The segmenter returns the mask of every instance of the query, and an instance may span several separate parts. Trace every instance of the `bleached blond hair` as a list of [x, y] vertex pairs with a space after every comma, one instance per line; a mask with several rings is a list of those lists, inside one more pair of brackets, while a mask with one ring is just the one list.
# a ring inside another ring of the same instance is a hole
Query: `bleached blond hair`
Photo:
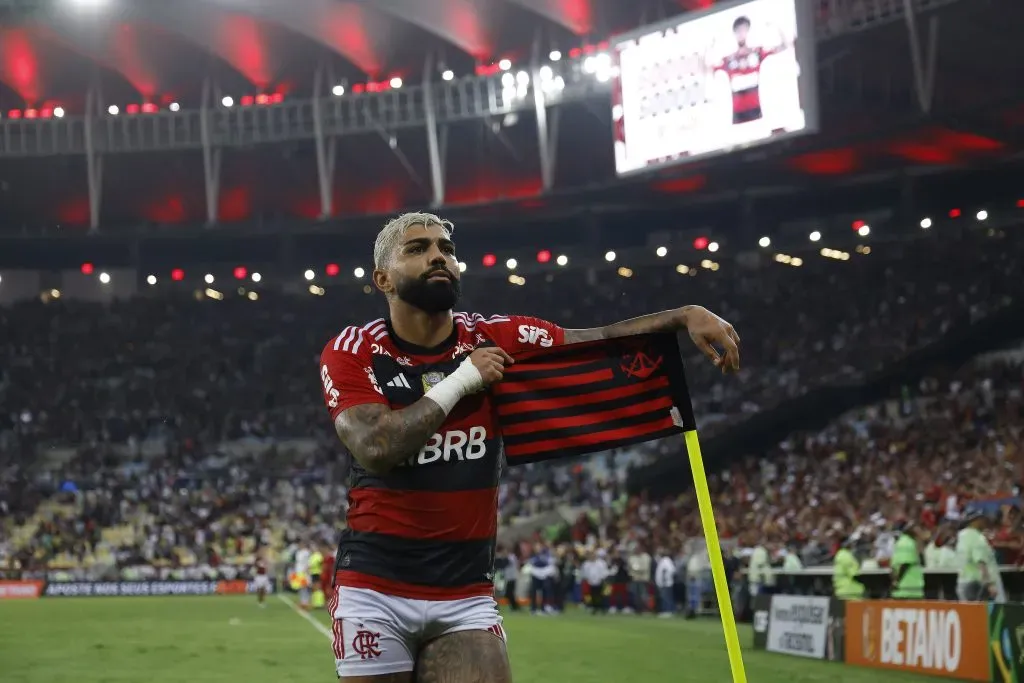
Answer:
[[389, 266], [395, 251], [409, 228], [418, 225], [429, 227], [435, 225], [444, 229], [449, 238], [453, 232], [454, 227], [453, 223], [434, 214], [425, 212], [409, 212], [401, 215], [387, 222], [377, 236], [374, 245], [374, 267], [379, 270]]

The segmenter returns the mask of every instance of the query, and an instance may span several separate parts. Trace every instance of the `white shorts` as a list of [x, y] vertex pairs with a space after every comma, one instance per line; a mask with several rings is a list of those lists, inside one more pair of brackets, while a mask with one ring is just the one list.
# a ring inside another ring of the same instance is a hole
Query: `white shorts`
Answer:
[[252, 586], [254, 591], [258, 591], [263, 590], [267, 592], [271, 592], [271, 585], [269, 576], [265, 575], [255, 575]]
[[334, 650], [337, 676], [370, 676], [413, 671], [419, 650], [430, 641], [440, 636], [460, 631], [477, 630], [489, 631], [502, 641], [506, 639], [497, 605], [492, 597], [484, 596], [453, 600], [418, 600], [393, 596], [362, 588], [338, 587], [331, 599], [329, 610], [333, 617]]

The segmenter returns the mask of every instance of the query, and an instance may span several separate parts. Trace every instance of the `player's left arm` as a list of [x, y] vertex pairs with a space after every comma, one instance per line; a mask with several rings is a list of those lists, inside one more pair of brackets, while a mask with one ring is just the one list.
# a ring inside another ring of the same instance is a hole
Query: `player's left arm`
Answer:
[[691, 305], [630, 319], [601, 327], [582, 329], [566, 329], [562, 331], [561, 343], [568, 344], [652, 333], [686, 331], [699, 349], [717, 366], [726, 372], [738, 370], [740, 364], [738, 347], [740, 339], [733, 326], [722, 318], [700, 306]]
[[773, 55], [793, 47], [796, 40], [787, 34], [781, 27], [776, 27], [777, 37], [777, 42], [773, 45], [762, 49], [763, 53], [762, 57]]

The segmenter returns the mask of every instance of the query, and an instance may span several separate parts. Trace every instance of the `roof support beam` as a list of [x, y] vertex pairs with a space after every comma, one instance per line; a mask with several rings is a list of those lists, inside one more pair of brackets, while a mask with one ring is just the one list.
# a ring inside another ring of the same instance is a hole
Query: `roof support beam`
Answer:
[[319, 43], [343, 57], [371, 77], [377, 78], [384, 68], [383, 43], [389, 36], [389, 22], [371, 7], [359, 2], [332, 0], [290, 0], [283, 2], [276, 0], [203, 0], [207, 3], [260, 17], [273, 22]]

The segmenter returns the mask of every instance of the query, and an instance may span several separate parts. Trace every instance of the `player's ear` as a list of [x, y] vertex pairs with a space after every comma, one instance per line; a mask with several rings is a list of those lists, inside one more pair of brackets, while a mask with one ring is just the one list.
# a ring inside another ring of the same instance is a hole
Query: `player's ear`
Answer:
[[380, 269], [375, 269], [372, 274], [372, 278], [375, 286], [386, 295], [393, 294], [395, 287], [387, 271]]

